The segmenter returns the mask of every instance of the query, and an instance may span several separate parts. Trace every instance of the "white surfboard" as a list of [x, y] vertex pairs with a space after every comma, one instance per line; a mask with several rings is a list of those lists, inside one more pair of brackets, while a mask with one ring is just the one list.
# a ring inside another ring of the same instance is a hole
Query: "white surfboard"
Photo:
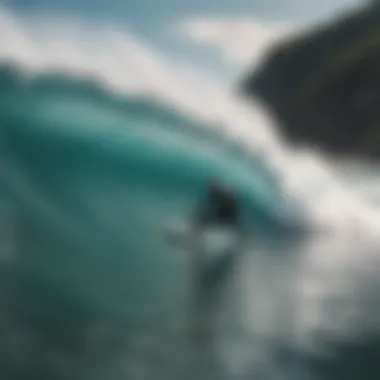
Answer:
[[238, 246], [240, 237], [237, 231], [227, 227], [208, 227], [197, 235], [195, 235], [191, 229], [180, 228], [173, 229], [169, 232], [166, 235], [167, 242], [171, 245], [179, 248], [191, 250], [195, 248], [201, 249], [209, 256], [221, 254]]

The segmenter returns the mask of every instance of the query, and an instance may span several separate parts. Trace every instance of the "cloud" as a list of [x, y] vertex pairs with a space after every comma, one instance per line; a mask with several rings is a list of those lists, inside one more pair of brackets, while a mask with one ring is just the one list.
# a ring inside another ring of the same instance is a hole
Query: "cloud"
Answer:
[[201, 18], [197, 19], [185, 20], [178, 25], [181, 33], [192, 41], [200, 45], [213, 48], [225, 62], [231, 65], [240, 66], [252, 65], [259, 62], [269, 47], [275, 42], [283, 38], [291, 36], [300, 31], [300, 28], [293, 25], [281, 23], [267, 23], [247, 18], [236, 19], [220, 18]]

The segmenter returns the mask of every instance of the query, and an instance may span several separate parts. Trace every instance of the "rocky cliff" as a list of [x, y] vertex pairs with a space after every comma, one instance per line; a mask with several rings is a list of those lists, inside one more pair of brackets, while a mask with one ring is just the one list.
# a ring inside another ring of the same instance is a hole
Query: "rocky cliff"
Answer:
[[380, 159], [380, 1], [373, 1], [362, 8], [319, 26], [302, 35], [274, 46], [258, 69], [248, 75], [241, 88], [248, 96], [255, 97], [262, 101], [277, 120], [284, 137], [293, 142], [315, 146], [335, 156], [344, 156]]

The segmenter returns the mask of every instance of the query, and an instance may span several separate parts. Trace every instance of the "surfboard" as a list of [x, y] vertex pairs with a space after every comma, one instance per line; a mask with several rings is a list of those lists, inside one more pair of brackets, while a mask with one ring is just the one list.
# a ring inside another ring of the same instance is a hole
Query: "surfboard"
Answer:
[[190, 228], [180, 229], [173, 229], [166, 234], [166, 241], [172, 246], [182, 249], [193, 249], [195, 246], [205, 252], [209, 256], [221, 254], [234, 249], [238, 246], [240, 237], [237, 231], [227, 227], [214, 226], [206, 228], [198, 234], [195, 234]]

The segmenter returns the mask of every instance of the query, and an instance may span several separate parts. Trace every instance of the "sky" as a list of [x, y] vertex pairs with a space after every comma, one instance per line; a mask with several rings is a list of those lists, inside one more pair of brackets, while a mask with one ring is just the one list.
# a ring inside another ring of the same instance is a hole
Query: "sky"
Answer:
[[36, 15], [45, 13], [89, 20], [96, 23], [112, 24], [130, 30], [142, 40], [173, 59], [194, 63], [202, 68], [218, 80], [237, 78], [241, 73], [254, 64], [272, 42], [290, 33], [301, 30], [307, 26], [330, 18], [365, 1], [363, 0], [188, 0], [0, 0], [0, 4], [18, 14]]

